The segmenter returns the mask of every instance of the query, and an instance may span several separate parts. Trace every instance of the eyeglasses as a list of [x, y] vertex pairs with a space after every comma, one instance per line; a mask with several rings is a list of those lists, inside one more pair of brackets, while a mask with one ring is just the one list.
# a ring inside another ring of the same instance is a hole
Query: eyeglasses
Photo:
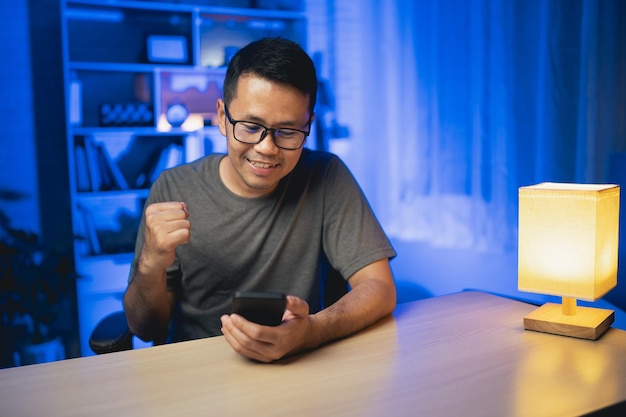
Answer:
[[289, 150], [296, 150], [302, 147], [310, 131], [306, 131], [288, 128], [269, 128], [258, 123], [240, 120], [232, 120], [229, 114], [227, 107], [225, 105], [225, 113], [228, 120], [233, 126], [233, 135], [236, 140], [242, 143], [251, 144], [257, 144], [263, 141], [268, 133], [271, 133], [275, 144], [278, 148]]

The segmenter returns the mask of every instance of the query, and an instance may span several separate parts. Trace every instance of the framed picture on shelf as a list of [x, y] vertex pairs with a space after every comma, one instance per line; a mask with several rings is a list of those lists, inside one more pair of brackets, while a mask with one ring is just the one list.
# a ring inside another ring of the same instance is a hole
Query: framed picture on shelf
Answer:
[[[192, 131], [201, 129], [205, 126], [212, 126], [216, 124], [216, 102], [218, 98], [222, 97], [223, 83], [226, 68], [210, 68], [201, 70], [189, 69], [159, 71], [157, 78], [158, 87], [157, 92], [159, 99], [159, 110], [157, 116], [157, 130], [162, 131], [167, 131], [173, 128], [180, 128], [186, 131]], [[176, 113], [178, 117], [174, 121], [171, 114], [173, 110], [178, 108], [184, 108], [184, 119], [181, 121], [182, 114]]]
[[185, 64], [188, 60], [188, 53], [187, 38], [183, 36], [157, 35], [149, 35], [147, 38], [147, 58], [150, 63], [176, 63]]

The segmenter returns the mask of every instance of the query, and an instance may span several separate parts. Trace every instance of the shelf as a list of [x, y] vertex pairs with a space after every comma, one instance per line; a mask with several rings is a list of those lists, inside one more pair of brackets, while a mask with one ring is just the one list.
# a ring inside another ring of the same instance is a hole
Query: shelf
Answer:
[[[70, 112], [76, 116], [73, 121], [74, 127], [80, 126], [85, 127], [116, 127], [125, 123], [133, 124], [137, 127], [154, 127], [154, 72], [90, 71], [73, 71], [69, 77], [74, 89], [69, 101]], [[115, 116], [112, 110], [118, 108], [119, 105], [120, 109]]]
[[114, 255], [133, 252], [137, 233], [147, 194], [145, 196], [138, 192], [122, 193], [104, 193], [100, 192], [85, 198], [82, 194], [74, 203], [75, 209], [74, 223], [76, 235], [80, 237], [77, 243], [77, 254], [81, 260], [94, 257]]
[[170, 69], [175, 70], [183, 68], [193, 69], [198, 67], [188, 65], [166, 64], [140, 63], [128, 63], [106, 62], [69, 62], [69, 70], [80, 71], [99, 71], [122, 72], [153, 72], [158, 69]]
[[[64, 62], [68, 127], [67, 144], [70, 177], [76, 270], [87, 278], [77, 283], [82, 355], [91, 355], [88, 343], [90, 332], [103, 316], [121, 308], [121, 297], [125, 289], [141, 217], [150, 187], [163, 169], [193, 161], [209, 153], [226, 153], [226, 143], [217, 126], [216, 101], [221, 97], [226, 66], [233, 53], [250, 42], [265, 36], [279, 36], [306, 45], [306, 18], [303, 0], [293, 2], [298, 10], [273, 10], [245, 7], [268, 2], [245, 0], [186, 0], [177, 1], [97, 0], [62, 0], [64, 27]], [[168, 109], [177, 110], [184, 116], [177, 120]]]
[[[111, 8], [121, 8], [145, 10], [173, 11], [184, 12], [200, 12], [216, 14], [231, 14], [243, 16], [258, 17], [264, 17], [286, 19], [305, 19], [306, 17], [303, 10], [281, 10], [257, 8], [245, 7], [237, 7], [214, 5], [207, 5], [208, 1], [202, 3], [190, 1], [185, 3], [162, 1], [141, 1], [113, 0], [68, 0], [66, 3], [74, 8], [77, 6], [92, 6]], [[91, 10], [87, 9], [87, 11], [82, 13], [71, 12], [69, 17], [76, 18], [89, 18], [88, 14]], [[237, 3], [241, 5], [250, 4], [249, 1], [236, 0], [224, 1], [229, 4]]]
[[[103, 71], [94, 64], [80, 66], [72, 65], [71, 84], [75, 84], [75, 93], [70, 98], [70, 105], [76, 118], [73, 122], [73, 128], [77, 133], [86, 129], [108, 128], [121, 131], [132, 129], [147, 132], [151, 129], [158, 132], [188, 132], [200, 130], [207, 126], [215, 125], [216, 112], [215, 107], [216, 100], [221, 97], [225, 72], [225, 68], [202, 68], [165, 66], [159, 67], [140, 64], [106, 64]], [[168, 106], [173, 104], [183, 104], [189, 112], [189, 121], [180, 128], [170, 126], [165, 115]], [[142, 69], [151, 71], [138, 71]]]
[[78, 203], [79, 202], [87, 203], [91, 200], [111, 199], [114, 200], [118, 198], [125, 198], [129, 196], [136, 198], [144, 199], [147, 198], [149, 191], [148, 189], [137, 189], [133, 190], [114, 190], [110, 191], [90, 192], [78, 192], [76, 195]]
[[[256, 39], [263, 37], [284, 37], [304, 44], [306, 40], [306, 15], [299, 11], [271, 10], [251, 8], [241, 8], [174, 3], [125, 1], [83, 1], [69, 1], [66, 12], [70, 42], [69, 51], [70, 69], [93, 70], [150, 71], [157, 65], [174, 67], [181, 66], [206, 66], [217, 67], [225, 65], [233, 51]], [[172, 51], [165, 51], [166, 59], [150, 58], [148, 35], [164, 36], [179, 42], [177, 56], [166, 56]], [[74, 36], [77, 32], [83, 36]]]
[[219, 13], [200, 12], [199, 17], [199, 65], [210, 67], [218, 67], [227, 64], [230, 57], [240, 48], [257, 39], [265, 37], [280, 37], [304, 43], [306, 35], [303, 15], [299, 18], [285, 19], [276, 14], [248, 14], [244, 15], [231, 13], [217, 14]]
[[106, 134], [78, 135], [74, 138], [74, 153], [76, 168], [76, 192], [80, 194], [94, 193], [127, 192], [133, 193], [137, 190], [148, 189], [152, 183], [161, 172], [176, 165], [194, 160], [204, 155], [204, 137], [171, 134], [165, 135], [112, 134], [108, 132]]
[[171, 62], [162, 62], [158, 59], [151, 59], [148, 40], [150, 35], [166, 36], [184, 40], [184, 57], [177, 63], [183, 65], [193, 65], [193, 18], [191, 13], [143, 8], [110, 8], [108, 4], [101, 4], [95, 7], [76, 9], [69, 5], [66, 11], [67, 30], [69, 40], [68, 49], [68, 57], [70, 62], [82, 62], [130, 64], [167, 64]]
[[120, 135], [151, 136], [157, 137], [161, 136], [165, 137], [170, 136], [183, 136], [192, 133], [216, 134], [220, 129], [216, 126], [206, 126], [201, 129], [190, 131], [179, 128], [172, 128], [169, 130], [160, 131], [154, 127], [84, 127], [80, 127], [74, 127], [71, 132], [75, 135], [109, 135], [113, 136]]

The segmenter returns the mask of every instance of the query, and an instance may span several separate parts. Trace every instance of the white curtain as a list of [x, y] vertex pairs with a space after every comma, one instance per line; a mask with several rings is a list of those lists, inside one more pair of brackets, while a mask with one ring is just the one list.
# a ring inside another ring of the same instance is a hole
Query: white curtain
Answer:
[[626, 2], [615, 0], [399, 0], [395, 1], [369, 0], [354, 2], [334, 0], [332, 22], [336, 39], [334, 57], [339, 118], [351, 128], [350, 145], [337, 147], [356, 173], [388, 234], [397, 239], [427, 242], [435, 246], [489, 250], [510, 249], [516, 245], [518, 187], [543, 181], [582, 182], [616, 182], [611, 173], [620, 172], [620, 157], [626, 150]]

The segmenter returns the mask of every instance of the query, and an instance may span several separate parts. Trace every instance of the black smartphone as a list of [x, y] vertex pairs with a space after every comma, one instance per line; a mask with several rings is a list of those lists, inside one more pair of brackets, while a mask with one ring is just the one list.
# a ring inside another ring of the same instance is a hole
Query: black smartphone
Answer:
[[272, 326], [276, 326], [280, 324], [286, 307], [286, 295], [282, 293], [270, 292], [238, 291], [233, 295], [231, 313], [240, 315], [250, 321], [263, 325]]

